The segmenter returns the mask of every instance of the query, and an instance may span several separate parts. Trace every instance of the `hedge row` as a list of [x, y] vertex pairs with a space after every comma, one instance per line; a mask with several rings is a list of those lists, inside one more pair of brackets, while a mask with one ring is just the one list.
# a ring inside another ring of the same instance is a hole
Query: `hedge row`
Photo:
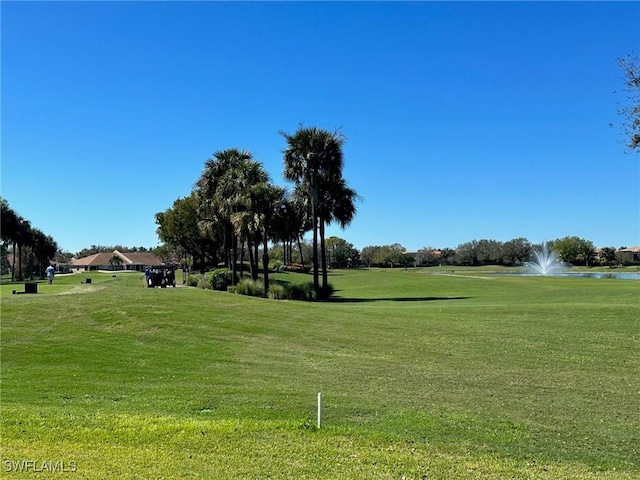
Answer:
[[[259, 297], [265, 297], [264, 286], [263, 282], [250, 279], [244, 279], [234, 286], [231, 285], [231, 270], [224, 268], [211, 271], [204, 274], [192, 274], [187, 277], [187, 286], [225, 291], [238, 294]], [[314, 289], [313, 282], [306, 282], [299, 284], [280, 283], [276, 281], [272, 281], [269, 287], [266, 297], [278, 300], [299, 300], [310, 301], [329, 298], [333, 292], [333, 288], [330, 284], [327, 289], [321, 289], [319, 293]]]

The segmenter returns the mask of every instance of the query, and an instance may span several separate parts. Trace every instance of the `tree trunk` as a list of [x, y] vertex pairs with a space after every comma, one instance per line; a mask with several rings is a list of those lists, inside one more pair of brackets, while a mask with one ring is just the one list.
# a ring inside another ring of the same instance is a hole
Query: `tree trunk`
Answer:
[[268, 243], [268, 239], [266, 233], [263, 238], [263, 257], [262, 255], [263, 263], [263, 267], [264, 289], [264, 294], [266, 298], [268, 296], [269, 282], [269, 264]]
[[319, 275], [318, 252], [318, 226], [317, 203], [318, 201], [317, 197], [317, 193], [315, 185], [312, 185], [312, 212], [313, 234], [312, 256], [313, 272], [313, 279], [314, 289], [316, 293], [319, 291]]
[[200, 250], [198, 257], [199, 264], [198, 266], [194, 265], [194, 270], [198, 269], [201, 274], [205, 274], [206, 254], [206, 250], [203, 245]]
[[313, 223], [314, 221], [313, 234], [312, 258], [313, 272], [313, 282], [315, 291], [318, 292], [319, 288], [319, 270], [318, 247], [318, 236], [317, 219], [314, 215]]
[[320, 250], [322, 266], [322, 285], [323, 289], [322, 300], [326, 299], [325, 297], [328, 284], [327, 260], [326, 256], [325, 233], [325, 224], [323, 219], [320, 219], [320, 224], [319, 228], [320, 232]]
[[257, 234], [255, 239], [254, 246], [254, 253], [255, 265], [254, 274], [252, 277], [253, 280], [258, 280], [259, 271], [259, 254], [260, 238]]
[[255, 267], [257, 263], [257, 260], [254, 255], [253, 242], [248, 242], [248, 250], [250, 266], [250, 270], [251, 278], [254, 279], [255, 271]]
[[231, 258], [232, 266], [231, 264], [232, 276], [232, 285], [236, 285], [237, 281], [237, 237], [234, 235], [232, 235], [232, 241], [231, 239], [232, 247]]
[[13, 253], [13, 259], [11, 271], [11, 282], [16, 281], [15, 271], [16, 261], [16, 251], [17, 245], [15, 241], [13, 243], [12, 255]]
[[[297, 244], [298, 242], [298, 247], [300, 255], [300, 264], [303, 265], [304, 265], [304, 260], [302, 246], [301, 241], [301, 237], [298, 237]], [[292, 258], [293, 260], [293, 257]]]
[[22, 258], [22, 244], [18, 242], [18, 281], [22, 281], [23, 279]]

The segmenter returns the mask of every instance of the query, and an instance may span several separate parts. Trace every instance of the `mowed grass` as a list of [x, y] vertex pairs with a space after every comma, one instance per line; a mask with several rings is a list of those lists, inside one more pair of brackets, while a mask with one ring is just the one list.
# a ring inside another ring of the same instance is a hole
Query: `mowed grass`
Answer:
[[[606, 279], [506, 277], [475, 270], [373, 270], [333, 271], [330, 280], [337, 290], [333, 302], [315, 303], [269, 300], [190, 288], [144, 289], [140, 274], [91, 274], [92, 284], [80, 284], [84, 276], [57, 277], [53, 285], [39, 284], [39, 295], [11, 295], [23, 285], [1, 285], [1, 475], [25, 478], [59, 478], [60, 472], [33, 471], [73, 464], [72, 478], [206, 478], [413, 479], [434, 478], [521, 479], [640, 478], [640, 282]], [[323, 428], [316, 429], [316, 393], [324, 393]], [[294, 282], [309, 281], [309, 275], [279, 274], [274, 278]]]

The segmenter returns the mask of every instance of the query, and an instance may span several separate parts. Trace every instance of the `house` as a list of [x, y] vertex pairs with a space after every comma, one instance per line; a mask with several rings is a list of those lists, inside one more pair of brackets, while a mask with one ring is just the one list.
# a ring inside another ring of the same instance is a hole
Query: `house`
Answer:
[[[121, 270], [144, 271], [146, 267], [156, 267], [163, 266], [164, 262], [156, 256], [150, 252], [129, 252], [123, 253], [116, 250], [112, 252], [102, 252], [78, 259], [71, 259], [70, 266], [74, 271], [86, 270], [84, 271], [95, 270]], [[119, 262], [114, 261], [114, 257], [120, 258]]]
[[616, 255], [620, 262], [625, 263], [631, 264], [640, 263], [640, 246], [630, 247], [621, 249], [617, 251]]

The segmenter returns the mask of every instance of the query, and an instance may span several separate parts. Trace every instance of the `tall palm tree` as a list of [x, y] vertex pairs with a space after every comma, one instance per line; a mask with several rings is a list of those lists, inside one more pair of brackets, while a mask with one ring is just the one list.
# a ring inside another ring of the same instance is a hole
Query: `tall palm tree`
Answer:
[[301, 127], [292, 135], [281, 132], [287, 143], [284, 153], [284, 178], [295, 183], [297, 189], [305, 197], [310, 209], [311, 225], [313, 236], [312, 255], [314, 287], [317, 293], [320, 289], [319, 280], [318, 245], [319, 212], [320, 202], [325, 196], [325, 190], [333, 180], [341, 178], [343, 163], [342, 146], [345, 138], [338, 132], [331, 132], [313, 127]]
[[251, 203], [250, 192], [252, 187], [268, 180], [268, 176], [262, 165], [254, 160], [250, 152], [236, 149], [228, 149], [214, 153], [214, 157], [206, 162], [204, 171], [197, 184], [197, 189], [202, 209], [206, 212], [204, 226], [209, 226], [213, 222], [221, 222], [223, 227], [226, 264], [232, 271], [233, 282], [235, 283], [237, 276], [238, 242], [247, 240], [250, 247], [255, 249], [256, 239], [255, 234], [256, 228], [251, 222]]
[[238, 183], [237, 178], [237, 170], [240, 163], [251, 160], [252, 155], [248, 152], [233, 148], [215, 152], [212, 158], [206, 161], [204, 170], [196, 185], [198, 196], [201, 202], [200, 207], [204, 218], [202, 222], [204, 231], [213, 231], [213, 223], [222, 222], [224, 252], [226, 265], [232, 270], [234, 284], [236, 279], [237, 241], [231, 221], [231, 215], [234, 211], [234, 205], [237, 200]]
[[254, 196], [255, 202], [253, 206], [254, 216], [262, 242], [263, 253], [262, 257], [263, 269], [264, 291], [266, 296], [268, 294], [269, 284], [269, 252], [268, 245], [269, 239], [275, 238], [277, 234], [276, 225], [276, 220], [285, 199], [285, 190], [269, 183], [264, 182], [255, 186], [252, 192]]
[[249, 158], [239, 162], [234, 172], [235, 176], [235, 190], [233, 196], [228, 198], [228, 206], [235, 234], [242, 242], [246, 242], [249, 253], [252, 278], [257, 280], [258, 270], [258, 250], [261, 240], [260, 230], [256, 213], [256, 204], [259, 200], [256, 189], [261, 185], [268, 183], [268, 175], [261, 163]]

